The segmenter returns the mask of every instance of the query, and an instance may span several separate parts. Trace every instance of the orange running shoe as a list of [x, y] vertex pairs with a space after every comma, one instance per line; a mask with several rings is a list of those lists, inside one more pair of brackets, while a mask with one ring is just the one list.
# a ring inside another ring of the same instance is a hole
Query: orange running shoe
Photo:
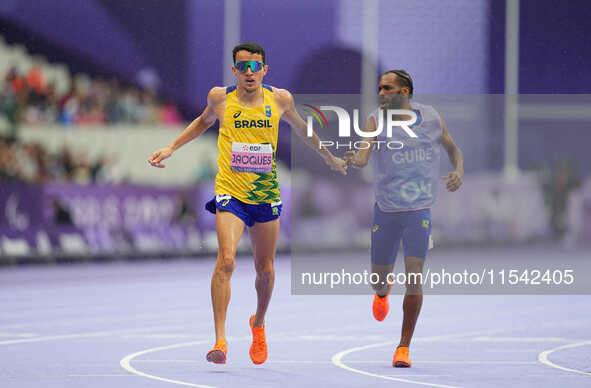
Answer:
[[217, 341], [213, 349], [208, 352], [206, 356], [206, 360], [218, 364], [225, 364], [227, 357], [227, 343], [225, 339]]
[[388, 293], [385, 297], [381, 297], [376, 294], [374, 298], [372, 309], [374, 318], [379, 321], [383, 321], [386, 317], [389, 311], [389, 299], [388, 301], [390, 291], [392, 286], [389, 284]]
[[409, 358], [409, 348], [407, 347], [398, 347], [395, 352], [393, 362], [393, 367], [411, 367], [412, 364]]
[[253, 342], [250, 348], [249, 352], [251, 359], [254, 364], [260, 364], [264, 363], [267, 358], [268, 354], [268, 350], [266, 342], [264, 327], [255, 327], [253, 326], [255, 315], [252, 315], [249, 321], [249, 324], [252, 331], [253, 338]]

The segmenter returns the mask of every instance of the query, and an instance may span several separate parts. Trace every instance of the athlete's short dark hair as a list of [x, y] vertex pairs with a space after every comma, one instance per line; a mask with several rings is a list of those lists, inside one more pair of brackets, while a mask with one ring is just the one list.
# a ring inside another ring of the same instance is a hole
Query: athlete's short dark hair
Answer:
[[232, 51], [233, 57], [233, 61], [235, 64], [236, 60], [236, 55], [238, 51], [244, 50], [249, 52], [253, 54], [261, 54], [264, 63], [266, 64], [266, 56], [264, 48], [258, 44], [254, 42], [244, 42], [234, 47]]
[[400, 85], [400, 86], [404, 87], [408, 87], [410, 91], [409, 93], [409, 97], [412, 97], [414, 89], [413, 85], [413, 81], [410, 75], [406, 70], [400, 69], [396, 69], [394, 70], [390, 70], [384, 73], [383, 75], [390, 73], [395, 74]]

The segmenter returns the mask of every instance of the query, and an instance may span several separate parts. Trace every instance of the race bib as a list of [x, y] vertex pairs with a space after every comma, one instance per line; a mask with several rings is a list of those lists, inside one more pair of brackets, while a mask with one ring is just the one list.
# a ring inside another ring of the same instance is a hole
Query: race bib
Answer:
[[271, 144], [260, 144], [240, 143], [232, 142], [231, 169], [234, 171], [256, 173], [268, 173], [272, 171], [273, 151]]

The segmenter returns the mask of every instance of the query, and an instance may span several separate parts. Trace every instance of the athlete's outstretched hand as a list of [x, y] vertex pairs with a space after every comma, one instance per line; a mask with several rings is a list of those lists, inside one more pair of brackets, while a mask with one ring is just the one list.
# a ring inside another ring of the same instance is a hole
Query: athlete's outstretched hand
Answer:
[[341, 174], [346, 175], [347, 173], [347, 163], [342, 159], [338, 157], [332, 155], [328, 158], [324, 160], [330, 168], [331, 168], [331, 170], [340, 172]]
[[153, 153], [148, 161], [152, 166], [160, 168], [164, 168], [166, 166], [160, 162], [164, 161], [163, 160], [171, 156], [173, 152], [173, 151], [170, 147], [166, 147], [156, 151]]
[[449, 191], [453, 192], [455, 191], [461, 186], [462, 182], [462, 177], [457, 171], [453, 171], [442, 177], [442, 179], [447, 179], [446, 185], [446, 189]]

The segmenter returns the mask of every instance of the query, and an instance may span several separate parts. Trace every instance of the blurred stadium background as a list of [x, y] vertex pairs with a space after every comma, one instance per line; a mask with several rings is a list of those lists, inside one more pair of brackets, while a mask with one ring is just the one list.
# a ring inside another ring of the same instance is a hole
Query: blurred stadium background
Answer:
[[[164, 170], [150, 168], [146, 160], [154, 150], [168, 144], [204, 107], [206, 93], [212, 86], [232, 84], [231, 48], [240, 41], [256, 41], [266, 48], [270, 70], [265, 82], [301, 94], [375, 94], [379, 72], [392, 68], [405, 68], [414, 76], [416, 92], [442, 101], [438, 107], [465, 158], [466, 174], [461, 192], [450, 196], [442, 191], [433, 212], [436, 238], [440, 246], [552, 243], [567, 247], [583, 246], [591, 240], [591, 153], [591, 95], [591, 39], [591, 8], [588, 1], [521, 0], [387, 1], [324, 0], [128, 1], [112, 0], [2, 0], [0, 10], [0, 263], [209, 255], [216, 251], [214, 219], [203, 210], [203, 204], [212, 194], [216, 163], [216, 127], [175, 154]], [[368, 202], [354, 199], [372, 197], [370, 185], [357, 185], [348, 192], [339, 191], [323, 180], [293, 171], [292, 162], [302, 145], [292, 143], [287, 125], [280, 130], [279, 171], [285, 208], [280, 249], [289, 250], [293, 232], [291, 217], [308, 230], [297, 230], [302, 242], [324, 236], [317, 248], [367, 248], [370, 238], [350, 239], [351, 234], [365, 229]], [[339, 208], [313, 206], [321, 198], [337, 198], [353, 210], [347, 217], [328, 218]], [[250, 245], [245, 241], [240, 250], [247, 253]]]

